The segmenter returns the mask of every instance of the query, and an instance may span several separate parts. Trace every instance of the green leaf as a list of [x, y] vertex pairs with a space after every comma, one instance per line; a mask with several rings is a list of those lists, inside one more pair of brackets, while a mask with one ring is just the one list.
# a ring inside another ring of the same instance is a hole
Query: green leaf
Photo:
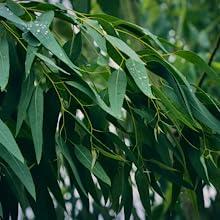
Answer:
[[110, 35], [107, 35], [105, 36], [108, 41], [116, 48], [120, 50], [120, 51], [124, 53], [129, 57], [134, 60], [140, 62], [138, 63], [143, 63], [143, 61], [139, 58], [138, 54], [125, 43], [125, 42], [118, 38]]
[[150, 98], [155, 98], [152, 93], [151, 89], [151, 85], [149, 79], [147, 71], [143, 63], [138, 62], [132, 59], [128, 59], [126, 62], [126, 66], [128, 70], [135, 82], [138, 87], [144, 94]]
[[121, 110], [123, 103], [124, 98], [125, 96], [127, 81], [126, 75], [124, 71], [119, 70], [115, 70], [110, 76], [109, 78], [108, 85], [109, 100], [110, 102], [111, 108], [114, 114], [119, 116], [120, 118], [121, 114]]
[[6, 3], [8, 7], [15, 15], [20, 16], [24, 15], [25, 13], [25, 11], [23, 7], [18, 3], [12, 0], [7, 0]]
[[67, 81], [66, 83], [71, 86], [78, 89], [79, 90], [85, 94], [89, 97], [97, 104], [106, 112], [114, 117], [118, 119], [121, 119], [113, 112], [112, 111], [106, 104], [97, 92], [97, 91], [87, 84], [87, 83], [83, 85], [79, 83], [72, 81]]
[[16, 142], [11, 132], [4, 122], [0, 119], [0, 144], [2, 144], [10, 153], [16, 157], [19, 161], [24, 162], [24, 159]]
[[0, 144], [0, 157], [5, 161], [22, 183], [33, 198], [36, 199], [36, 197], [35, 186], [30, 172], [26, 164], [24, 163], [23, 163], [16, 158], [9, 152], [4, 148], [2, 144]]
[[30, 73], [32, 65], [34, 61], [36, 54], [36, 53], [38, 49], [37, 47], [28, 46], [27, 49], [25, 64], [25, 69], [26, 79], [27, 77]]
[[12, 12], [9, 8], [5, 7], [5, 4], [1, 4], [0, 2], [0, 16], [6, 18], [7, 20], [12, 22], [13, 24], [14, 22], [14, 25], [23, 30], [26, 28], [26, 23]]
[[106, 53], [107, 53], [106, 43], [106, 39], [100, 34], [103, 32], [101, 28], [100, 27], [98, 22], [94, 20], [87, 19], [85, 24], [84, 25], [86, 28], [86, 33], [90, 36], [100, 49], [102, 51]]
[[21, 94], [18, 106], [17, 115], [16, 133], [16, 137], [18, 134], [23, 122], [26, 117], [27, 112], [34, 89], [34, 75], [32, 74], [30, 74], [27, 79], [23, 81], [21, 90]]
[[66, 73], [64, 74], [70, 75], [70, 73], [61, 68], [62, 67], [57, 66], [55, 62], [52, 61], [54, 60], [52, 60], [46, 56], [43, 55], [39, 53], [36, 53], [36, 56], [42, 60], [49, 68], [52, 67], [53, 67], [61, 72]]
[[9, 47], [8, 42], [7, 40], [5, 31], [4, 31], [0, 33], [0, 87], [1, 91], [5, 90], [6, 87], [8, 83], [9, 77], [10, 62], [9, 61]]
[[66, 42], [63, 48], [64, 48], [65, 51], [73, 63], [79, 56], [80, 56], [82, 48], [82, 38], [81, 33], [78, 33], [78, 34], [74, 36], [76, 37], [72, 37], [72, 39]]
[[49, 11], [42, 14], [33, 22], [29, 22], [27, 27], [34, 36], [40, 41], [43, 46], [49, 50], [58, 58], [66, 64], [71, 68], [74, 69], [72, 70], [78, 69], [71, 61], [68, 57], [63, 49], [58, 43], [49, 29], [49, 26], [52, 21], [54, 16], [54, 12], [53, 11]]
[[99, 162], [96, 162], [96, 163], [93, 168], [94, 169], [90, 169], [92, 168], [92, 162], [93, 160], [91, 152], [85, 147], [83, 146], [75, 146], [75, 154], [77, 158], [82, 164], [84, 166], [88, 169], [98, 178], [108, 185], [111, 186], [111, 181], [110, 179], [102, 167]]
[[150, 198], [149, 193], [149, 180], [148, 180], [146, 175], [144, 175], [144, 173], [138, 170], [137, 172], [136, 170], [135, 176], [136, 182], [138, 189], [141, 201], [145, 209], [147, 215], [150, 216], [151, 214]]
[[195, 116], [195, 118], [211, 129], [215, 132], [219, 134], [220, 134], [220, 122], [216, 117], [212, 115], [206, 107], [200, 102], [192, 91], [189, 90], [184, 87], [184, 91], [186, 92], [189, 102], [191, 106], [192, 111]]
[[30, 105], [28, 110], [28, 114], [31, 130], [34, 144], [37, 162], [39, 163], [41, 159], [43, 143], [43, 116], [44, 104], [44, 100], [43, 91], [40, 86], [36, 86], [34, 93], [31, 99]]
[[68, 147], [62, 138], [59, 134], [56, 134], [56, 142], [58, 145], [60, 153], [62, 154], [69, 164], [72, 170], [74, 176], [80, 188], [84, 194], [86, 197], [87, 195], [87, 194], [81, 181], [79, 174], [72, 158], [71, 157]]

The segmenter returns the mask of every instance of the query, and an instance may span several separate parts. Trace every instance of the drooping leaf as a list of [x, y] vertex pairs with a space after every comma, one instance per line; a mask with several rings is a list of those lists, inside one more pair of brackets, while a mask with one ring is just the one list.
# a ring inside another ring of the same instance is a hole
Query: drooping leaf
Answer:
[[54, 16], [54, 12], [53, 11], [49, 11], [49, 12], [44, 13], [40, 16], [33, 22], [29, 22], [28, 24], [28, 28], [33, 35], [41, 42], [43, 46], [49, 50], [57, 57], [71, 68], [74, 70], [76, 67], [71, 61], [66, 54], [63, 49], [58, 43], [51, 32], [50, 33], [49, 27], [50, 23], [51, 23]]
[[106, 43], [106, 39], [103, 37], [101, 33], [103, 32], [102, 29], [100, 29], [99, 23], [97, 21], [93, 20], [87, 19], [85, 24], [84, 25], [86, 28], [86, 33], [92, 38], [95, 43], [100, 49], [102, 51], [105, 53], [107, 53]]
[[43, 118], [44, 100], [43, 91], [40, 86], [36, 86], [35, 90], [31, 99], [30, 105], [28, 111], [28, 116], [30, 123], [31, 130], [34, 144], [37, 162], [39, 163], [41, 159], [43, 144]]
[[144, 63], [143, 62], [139, 57], [138, 54], [125, 43], [125, 42], [118, 38], [110, 35], [107, 35], [105, 36], [108, 41], [115, 47], [119, 49], [120, 51], [124, 53], [129, 57], [134, 60], [140, 63]]
[[19, 27], [21, 29], [25, 30], [26, 26], [26, 23], [20, 18], [13, 13], [10, 9], [5, 6], [5, 4], [1, 3], [0, 4], [0, 16], [5, 18], [13, 23], [14, 23], [14, 25]]
[[21, 90], [21, 94], [18, 106], [17, 122], [16, 127], [16, 135], [18, 134], [24, 120], [26, 118], [28, 107], [30, 103], [31, 98], [34, 90], [34, 75], [32, 74], [30, 74], [27, 79], [23, 81], [22, 87]]
[[127, 81], [126, 75], [124, 72], [124, 71], [119, 70], [115, 70], [111, 75], [108, 82], [108, 87], [109, 99], [112, 111], [114, 112], [114, 114], [119, 116], [119, 118], [121, 114], [121, 110], [123, 103], [123, 101], [125, 96]]
[[23, 163], [16, 158], [8, 151], [6, 149], [1, 143], [0, 145], [0, 157], [4, 160], [17, 176], [22, 183], [33, 198], [36, 199], [35, 185], [34, 184], [32, 177], [28, 168], [26, 164], [24, 163]]
[[150, 98], [154, 98], [154, 97], [151, 90], [151, 85], [150, 83], [148, 74], [146, 69], [144, 65], [144, 64], [132, 59], [128, 59], [126, 62], [126, 67], [127, 67], [129, 72], [134, 80], [139, 89], [147, 96]]
[[84, 166], [91, 171], [94, 175], [105, 183], [110, 186], [111, 185], [111, 181], [110, 179], [103, 168], [102, 167], [99, 162], [96, 162], [93, 168], [94, 169], [90, 169], [92, 168], [92, 161], [93, 161], [91, 152], [85, 147], [83, 146], [75, 146], [74, 151], [75, 149], [75, 154], [77, 158], [82, 164]]
[[0, 87], [1, 91], [5, 90], [6, 87], [9, 79], [9, 71], [10, 67], [9, 58], [9, 49], [8, 42], [6, 36], [6, 32], [4, 30], [2, 31], [0, 26], [0, 31], [1, 31], [0, 36]]
[[69, 150], [66, 144], [62, 138], [59, 134], [56, 134], [56, 141], [59, 147], [59, 150], [62, 155], [63, 153], [64, 158], [66, 159], [70, 166], [78, 184], [83, 193], [87, 196], [86, 192], [80, 178], [79, 174], [72, 158], [71, 157]]
[[78, 57], [79, 57], [82, 49], [82, 38], [81, 33], [78, 33], [78, 34], [74, 36], [76, 37], [72, 37], [72, 39], [66, 42], [63, 48], [64, 48], [64, 49], [66, 53], [69, 57], [73, 63]]
[[27, 49], [25, 64], [25, 69], [26, 79], [27, 77], [30, 73], [32, 65], [34, 61], [36, 54], [36, 53], [38, 49], [37, 47], [28, 46]]
[[7, 150], [8, 151], [19, 160], [19, 161], [24, 162], [24, 159], [16, 142], [11, 132], [4, 122], [0, 119], [0, 144], [2, 144]]
[[150, 200], [149, 193], [149, 182], [146, 176], [140, 171], [136, 171], [135, 176], [136, 182], [138, 189], [141, 201], [145, 209], [147, 215], [150, 216], [151, 214]]

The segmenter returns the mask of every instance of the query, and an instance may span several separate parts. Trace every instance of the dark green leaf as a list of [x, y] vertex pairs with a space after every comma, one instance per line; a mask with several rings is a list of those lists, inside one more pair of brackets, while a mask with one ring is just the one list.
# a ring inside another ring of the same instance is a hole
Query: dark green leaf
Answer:
[[43, 143], [43, 118], [44, 100], [43, 91], [40, 86], [36, 86], [35, 90], [31, 99], [30, 105], [28, 111], [28, 115], [30, 123], [31, 130], [34, 144], [37, 162], [39, 163], [41, 159]]
[[[0, 33], [0, 72], [0, 87], [1, 91], [5, 90], [6, 87], [8, 83], [9, 77], [9, 71], [10, 67], [9, 58], [9, 49], [8, 42], [7, 40], [5, 31], [4, 31]], [[1, 28], [0, 30], [1, 32]]]
[[96, 162], [93, 168], [92, 169], [93, 159], [91, 152], [85, 147], [83, 146], [75, 146], [75, 154], [77, 158], [82, 164], [84, 166], [91, 171], [94, 175], [105, 183], [109, 185], [109, 186], [111, 185], [111, 181], [110, 179], [103, 168], [102, 167], [99, 162]]

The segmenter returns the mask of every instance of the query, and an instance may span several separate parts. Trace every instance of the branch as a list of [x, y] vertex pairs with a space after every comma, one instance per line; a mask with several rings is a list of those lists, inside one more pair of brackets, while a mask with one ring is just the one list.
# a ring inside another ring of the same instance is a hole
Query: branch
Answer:
[[[216, 45], [212, 53], [208, 62], [208, 65], [211, 66], [212, 62], [217, 51], [220, 46], [220, 35], [219, 35]], [[201, 87], [207, 75], [207, 74], [208, 73], [204, 72], [200, 79], [198, 83], [198, 87]]]

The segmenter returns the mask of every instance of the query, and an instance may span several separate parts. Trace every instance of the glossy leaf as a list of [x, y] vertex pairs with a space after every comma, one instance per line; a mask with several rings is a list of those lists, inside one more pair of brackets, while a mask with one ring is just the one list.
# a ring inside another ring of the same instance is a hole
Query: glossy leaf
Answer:
[[150, 98], [154, 98], [154, 97], [151, 90], [151, 85], [150, 83], [148, 74], [146, 69], [143, 63], [138, 62], [132, 59], [128, 59], [126, 62], [126, 66], [128, 70], [135, 82], [138, 87], [144, 94]]
[[118, 115], [120, 118], [121, 113], [121, 109], [123, 104], [123, 101], [125, 96], [127, 81], [126, 75], [124, 72], [124, 71], [119, 70], [115, 70], [111, 75], [109, 78], [108, 85], [109, 100], [110, 102], [111, 108], [115, 115]]

